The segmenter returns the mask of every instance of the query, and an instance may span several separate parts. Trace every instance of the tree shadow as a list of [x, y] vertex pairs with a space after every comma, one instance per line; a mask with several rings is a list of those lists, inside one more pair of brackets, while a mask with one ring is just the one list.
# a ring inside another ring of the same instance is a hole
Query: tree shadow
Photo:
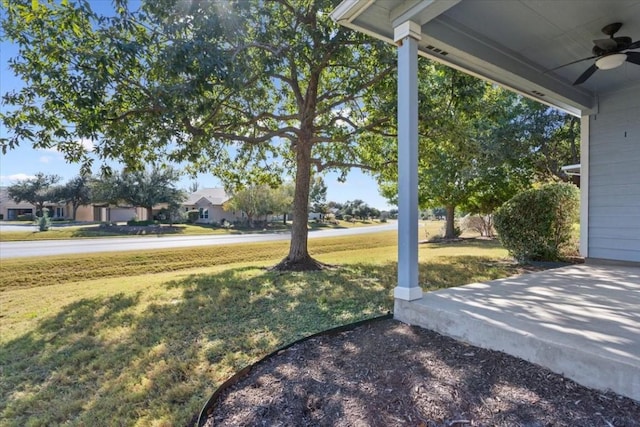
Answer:
[[420, 245], [428, 245], [436, 248], [449, 246], [481, 248], [502, 248], [501, 242], [497, 239], [480, 238], [471, 237], [467, 238], [445, 239], [442, 238], [431, 240], [420, 241]]
[[[257, 360], [282, 345], [323, 330], [385, 313], [392, 309], [397, 267], [395, 263], [376, 265], [362, 263], [318, 272], [280, 273], [252, 267], [230, 269], [211, 274], [194, 274], [168, 282], [153, 292], [80, 299], [41, 321], [34, 330], [0, 345], [0, 361], [3, 367], [3, 379], [0, 383], [0, 416], [10, 427], [32, 424], [53, 425], [69, 422], [84, 425], [165, 423], [169, 425], [183, 425], [189, 422], [215, 388], [239, 369]], [[422, 280], [427, 288], [460, 285], [485, 277], [490, 258], [457, 257], [450, 260], [440, 258], [420, 266]]]
[[92, 227], [86, 227], [72, 231], [72, 237], [81, 237], [85, 238], [100, 237], [109, 237], [144, 236], [182, 235], [185, 233], [185, 227], [179, 226], [114, 226], [104, 227], [100, 226]]

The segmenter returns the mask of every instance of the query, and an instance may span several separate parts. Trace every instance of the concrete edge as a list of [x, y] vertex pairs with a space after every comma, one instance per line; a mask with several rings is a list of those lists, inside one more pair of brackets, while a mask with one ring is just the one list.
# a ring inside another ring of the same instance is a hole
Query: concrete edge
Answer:
[[461, 312], [456, 312], [400, 300], [395, 300], [394, 318], [402, 322], [423, 327], [464, 342], [487, 349], [501, 351], [539, 365], [573, 380], [582, 385], [601, 390], [610, 390], [640, 402], [640, 371], [637, 366], [590, 353], [555, 342], [551, 342], [514, 328], [491, 325], [483, 325], [479, 327], [478, 319], [470, 317]]

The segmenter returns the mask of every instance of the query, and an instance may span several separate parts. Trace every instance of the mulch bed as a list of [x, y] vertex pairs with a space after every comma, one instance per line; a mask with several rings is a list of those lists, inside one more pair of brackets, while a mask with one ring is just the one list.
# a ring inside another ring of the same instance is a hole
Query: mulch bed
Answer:
[[413, 327], [391, 319], [368, 323], [355, 329], [330, 336], [320, 336], [298, 343], [257, 365], [246, 377], [224, 391], [214, 404], [212, 412], [204, 425], [211, 426], [395, 426], [442, 427], [499, 426], [545, 427], [570, 426], [640, 427], [640, 403], [614, 394], [589, 389], [541, 367], [503, 353], [474, 347], [418, 327]]

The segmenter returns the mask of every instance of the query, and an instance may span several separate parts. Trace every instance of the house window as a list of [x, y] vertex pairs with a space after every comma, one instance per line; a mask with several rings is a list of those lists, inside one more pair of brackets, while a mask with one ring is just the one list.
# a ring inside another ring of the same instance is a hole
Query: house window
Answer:
[[57, 218], [63, 218], [64, 216], [64, 208], [62, 207], [56, 207], [56, 211], [55, 216]]
[[207, 219], [209, 218], [209, 214], [208, 209], [200, 208], [199, 209], [200, 219]]
[[185, 212], [188, 212], [189, 210], [189, 208], [187, 207], [185, 207]]

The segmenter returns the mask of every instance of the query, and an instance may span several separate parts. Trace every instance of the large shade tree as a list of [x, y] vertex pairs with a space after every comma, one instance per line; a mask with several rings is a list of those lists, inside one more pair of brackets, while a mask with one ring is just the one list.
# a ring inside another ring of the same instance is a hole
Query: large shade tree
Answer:
[[64, 201], [72, 206], [72, 219], [76, 220], [78, 208], [83, 205], [89, 205], [93, 200], [91, 181], [91, 177], [79, 175], [69, 180], [63, 185], [56, 188], [56, 192], [58, 200]]
[[[528, 183], [528, 168], [510, 167], [513, 161], [519, 160], [512, 156], [503, 142], [513, 138], [511, 115], [517, 100], [515, 96], [478, 79], [442, 65], [421, 58], [419, 62], [419, 174], [418, 187], [419, 203], [421, 208], [445, 207], [447, 221], [445, 231], [445, 238], [455, 238], [454, 219], [456, 209], [461, 207], [483, 213], [494, 208], [488, 205], [503, 203]], [[378, 178], [382, 194], [392, 201], [396, 200], [398, 190], [397, 183], [398, 171], [395, 139], [386, 137], [376, 137], [368, 140], [371, 145], [369, 152], [374, 153], [373, 162], [378, 164]], [[382, 91], [374, 102], [386, 104], [392, 109], [395, 102], [393, 92], [387, 91], [386, 97]]]
[[180, 176], [179, 172], [169, 167], [155, 167], [150, 169], [136, 170], [123, 170], [115, 174], [97, 179], [93, 186], [94, 198], [97, 201], [105, 202], [117, 205], [126, 204], [132, 206], [146, 208], [146, 220], [151, 220], [154, 207], [165, 203], [169, 207], [181, 204], [186, 198], [186, 193], [177, 187]]
[[0, 118], [11, 134], [1, 141], [4, 151], [28, 140], [36, 148], [57, 147], [71, 161], [81, 161], [88, 170], [94, 157], [82, 149], [81, 139], [94, 140], [94, 155], [101, 159], [116, 159], [135, 169], [143, 162], [186, 161], [193, 171], [209, 171], [222, 178], [228, 187], [239, 188], [246, 177], [250, 182], [278, 182], [285, 171], [294, 175], [295, 187], [292, 236], [288, 254], [277, 267], [283, 269], [322, 268], [307, 252], [307, 221], [311, 171], [342, 170], [367, 163], [358, 141], [365, 134], [380, 130], [388, 115], [372, 117], [364, 112], [362, 99], [394, 72], [395, 57], [391, 46], [335, 24], [327, 14], [336, 4], [329, 0], [298, 0], [203, 2], [171, 0], [143, 1], [140, 10], [132, 10], [125, 0], [115, 0], [113, 16], [98, 16], [87, 1], [19, 1], [5, 2], [6, 16], [2, 23], [5, 35], [19, 46], [19, 56], [10, 63], [15, 73], [27, 83], [22, 90], [4, 96], [4, 103], [14, 109]]
[[53, 174], [47, 174], [39, 172], [32, 178], [22, 180], [8, 187], [8, 194], [11, 199], [18, 203], [24, 201], [36, 206], [36, 215], [40, 216], [43, 215], [44, 207], [46, 203], [54, 203], [58, 202], [59, 193], [55, 185], [61, 180], [60, 176]]
[[545, 182], [556, 181], [573, 181], [573, 177], [569, 176], [562, 170], [562, 166], [580, 163], [580, 119], [576, 117], [559, 110], [529, 99], [523, 98], [518, 107], [517, 119], [514, 123], [519, 129], [520, 147], [526, 147], [533, 169], [538, 180]]

